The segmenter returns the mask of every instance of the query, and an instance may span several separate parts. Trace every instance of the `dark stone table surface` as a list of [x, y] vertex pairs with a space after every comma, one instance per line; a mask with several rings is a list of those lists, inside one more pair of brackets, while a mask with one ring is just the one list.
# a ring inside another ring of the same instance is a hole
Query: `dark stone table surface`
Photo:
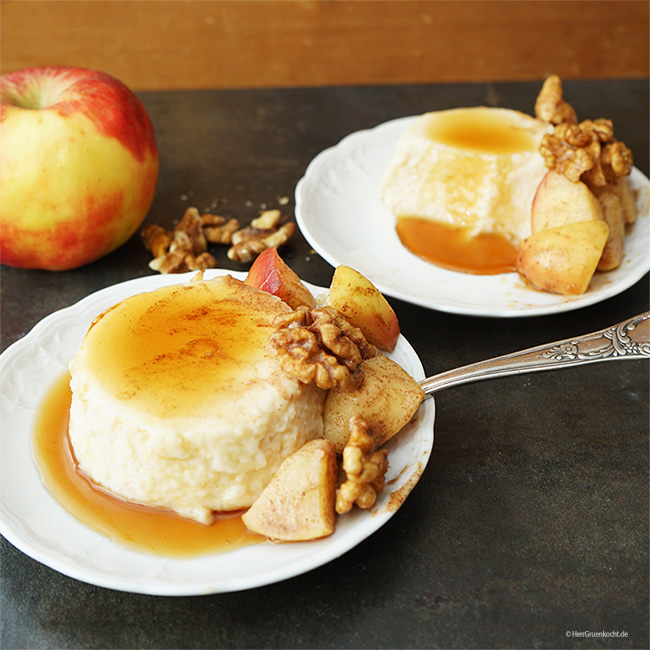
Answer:
[[[648, 648], [648, 477], [648, 363], [631, 360], [499, 379], [448, 389], [436, 396], [435, 449], [422, 479], [396, 515], [381, 530], [330, 564], [280, 583], [241, 592], [189, 597], [165, 597], [119, 592], [73, 580], [33, 560], [1, 538], [1, 648]], [[158, 188], [147, 222], [172, 226], [188, 206], [210, 207], [248, 223], [262, 205], [276, 207], [281, 196], [291, 199], [283, 209], [292, 219], [294, 188], [313, 157], [348, 134], [400, 116], [465, 105], [505, 106], [531, 112], [541, 82], [516, 83], [142, 93], [142, 98], [155, 125], [162, 160]], [[580, 310], [539, 317], [505, 319], [454, 315], [391, 299], [405, 334], [430, 374], [516, 350], [594, 331], [649, 309], [648, 275], [616, 297]], [[2, 350], [23, 336], [43, 317], [113, 283], [150, 274], [149, 255], [136, 235], [118, 251], [82, 269], [59, 273], [2, 268]], [[635, 152], [635, 164], [648, 175], [648, 80], [596, 81], [565, 82], [565, 93], [581, 118], [612, 117], [617, 135]], [[299, 234], [283, 250], [284, 259], [307, 281], [327, 286], [334, 271]], [[241, 271], [248, 267], [228, 261], [223, 247], [217, 251], [218, 266]]]

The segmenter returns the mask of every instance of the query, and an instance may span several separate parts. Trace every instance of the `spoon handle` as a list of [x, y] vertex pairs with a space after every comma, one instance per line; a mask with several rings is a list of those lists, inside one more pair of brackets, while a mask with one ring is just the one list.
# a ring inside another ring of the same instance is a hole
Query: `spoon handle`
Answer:
[[422, 380], [420, 384], [425, 393], [429, 395], [448, 387], [481, 380], [536, 371], [555, 369], [601, 361], [625, 359], [650, 359], [650, 312], [645, 312], [618, 324], [590, 334], [545, 345], [535, 347], [454, 369]]

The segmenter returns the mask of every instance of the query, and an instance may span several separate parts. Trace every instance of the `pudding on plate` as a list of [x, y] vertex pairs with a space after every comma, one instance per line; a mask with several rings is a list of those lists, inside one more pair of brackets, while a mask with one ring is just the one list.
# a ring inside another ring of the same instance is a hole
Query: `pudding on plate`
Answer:
[[322, 435], [324, 391], [284, 374], [273, 352], [266, 345], [275, 318], [292, 310], [279, 299], [228, 276], [209, 280], [197, 280], [130, 297], [101, 314], [92, 324], [70, 366], [72, 396], [69, 431], [70, 443], [80, 470], [96, 485], [128, 501], [169, 510], [203, 523], [211, 523], [214, 512], [248, 508], [264, 489], [283, 460], [309, 440]]
[[380, 189], [383, 202], [396, 217], [398, 234], [403, 244], [417, 255], [444, 267], [477, 273], [498, 273], [515, 269], [517, 245], [530, 234], [530, 212], [536, 190], [548, 170], [539, 151], [540, 142], [550, 127], [547, 123], [515, 110], [483, 107], [471, 107], [431, 112], [423, 115], [401, 136], [382, 180]]

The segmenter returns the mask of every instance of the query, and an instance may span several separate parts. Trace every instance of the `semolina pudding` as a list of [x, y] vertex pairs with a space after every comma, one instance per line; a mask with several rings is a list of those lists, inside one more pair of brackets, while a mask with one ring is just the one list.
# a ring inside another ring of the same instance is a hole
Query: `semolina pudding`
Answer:
[[229, 276], [209, 280], [197, 280], [130, 297], [103, 313], [94, 321], [70, 367], [72, 396], [69, 438], [79, 469], [99, 486], [128, 501], [169, 510], [203, 523], [211, 522], [214, 511], [230, 511], [250, 507], [284, 460], [310, 439], [322, 436], [324, 392], [312, 384], [306, 385], [282, 372], [275, 355], [266, 345], [275, 318], [292, 310], [275, 296], [248, 286]]
[[[511, 109], [472, 107], [425, 113], [402, 135], [382, 180], [380, 191], [384, 203], [397, 218], [397, 232], [405, 246], [421, 256], [428, 257], [420, 247], [433, 246], [433, 261], [445, 266], [444, 260], [434, 258], [445, 251], [435, 250], [436, 242], [445, 241], [445, 248], [456, 248], [455, 253], [481, 236], [492, 235], [501, 239], [502, 246], [510, 245], [513, 264], [517, 245], [530, 234], [530, 212], [535, 192], [547, 170], [539, 151], [540, 141], [550, 128], [548, 124], [523, 113]], [[479, 254], [475, 248], [467, 254], [471, 257]], [[450, 233], [454, 233], [455, 245], [450, 242]]]

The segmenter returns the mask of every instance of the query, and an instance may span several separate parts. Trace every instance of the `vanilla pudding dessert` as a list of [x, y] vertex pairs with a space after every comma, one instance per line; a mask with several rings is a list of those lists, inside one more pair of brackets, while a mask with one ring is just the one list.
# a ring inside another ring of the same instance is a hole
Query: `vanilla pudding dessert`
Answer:
[[103, 313], [93, 322], [70, 366], [72, 398], [70, 413], [69, 438], [79, 468], [94, 484], [128, 501], [169, 510], [202, 523], [211, 523], [214, 512], [237, 510], [251, 506], [284, 460], [309, 440], [322, 435], [324, 392], [312, 384], [306, 385], [282, 371], [274, 353], [266, 347], [276, 317], [292, 310], [275, 296], [248, 286], [228, 275], [211, 280], [197, 280], [130, 297]]
[[[511, 257], [513, 268], [518, 244], [530, 234], [530, 210], [535, 193], [547, 169], [538, 149], [542, 138], [551, 128], [547, 123], [515, 110], [473, 106], [424, 114], [402, 135], [381, 183], [381, 199], [397, 218], [397, 232], [405, 246], [417, 254], [443, 266], [480, 273], [503, 272], [490, 264], [500, 256]], [[463, 268], [474, 260], [481, 266], [480, 256], [486, 260], [483, 268]]]

